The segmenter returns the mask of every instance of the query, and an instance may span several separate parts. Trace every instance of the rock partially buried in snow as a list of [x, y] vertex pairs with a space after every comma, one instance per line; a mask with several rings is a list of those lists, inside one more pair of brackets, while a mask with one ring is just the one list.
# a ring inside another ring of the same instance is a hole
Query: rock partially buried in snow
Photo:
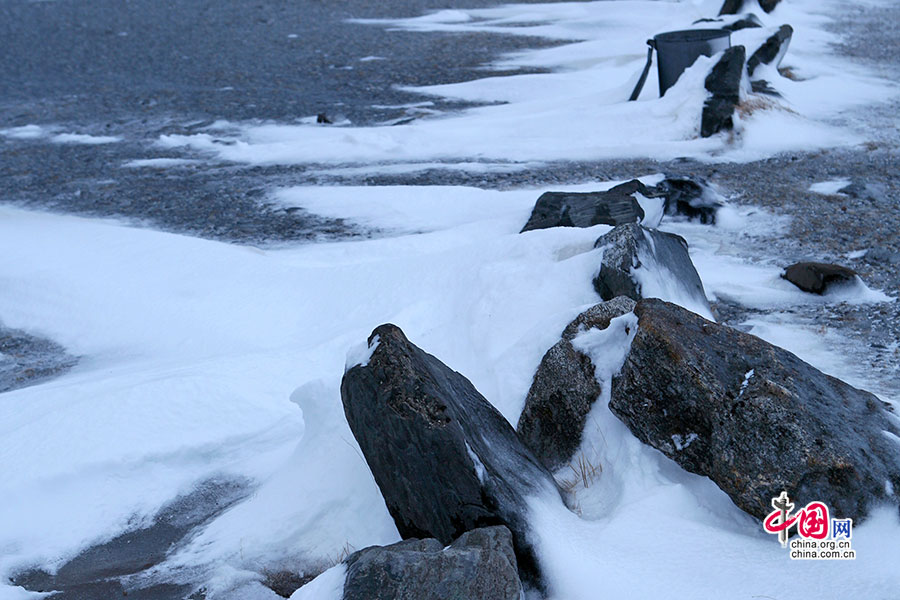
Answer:
[[735, 108], [740, 101], [741, 82], [743, 77], [746, 52], [744, 46], [733, 46], [724, 52], [705, 80], [705, 87], [710, 93], [710, 97], [705, 101], [701, 119], [701, 136], [705, 138], [724, 130], [729, 130], [733, 128], [733, 116]]
[[668, 176], [655, 187], [665, 198], [665, 205], [664, 209], [666, 215], [681, 215], [705, 224], [715, 224], [718, 210], [723, 206], [719, 196], [703, 179], [686, 176]]
[[436, 539], [408, 540], [384, 547], [370, 547], [355, 553], [345, 560], [347, 569], [342, 600], [443, 600], [451, 598], [497, 600], [519, 600], [522, 593], [510, 531], [506, 527], [496, 526], [468, 531], [447, 547]]
[[826, 502], [835, 517], [861, 519], [875, 503], [898, 500], [892, 490], [900, 490], [900, 442], [896, 417], [889, 414], [884, 403], [875, 396], [822, 373], [790, 353], [753, 336], [709, 321], [672, 304], [653, 299], [637, 303], [638, 329], [620, 374], [614, 379], [610, 408], [640, 440], [659, 450], [687, 470], [711, 478], [743, 511], [762, 519], [772, 510], [770, 500], [784, 490], [801, 506], [813, 501]]
[[521, 231], [526, 231], [556, 227], [589, 227], [600, 224], [613, 225], [639, 222], [646, 217], [636, 195], [648, 197], [653, 195], [649, 189], [636, 179], [613, 187], [609, 191], [581, 193], [547, 192], [540, 196], [528, 221]]
[[566, 327], [562, 334], [562, 339], [549, 349], [541, 361], [526, 399], [524, 408], [517, 425], [517, 430], [522, 440], [550, 469], [555, 470], [568, 462], [580, 446], [586, 418], [592, 406], [601, 393], [601, 387], [595, 375], [596, 368], [590, 357], [573, 346], [573, 339], [581, 333], [594, 329], [606, 329], [612, 319], [630, 312], [636, 303], [630, 298], [618, 297], [610, 301], [595, 305], [581, 314]]
[[833, 264], [810, 262], [800, 262], [787, 267], [782, 274], [781, 277], [792, 283], [805, 292], [823, 295], [832, 285], [852, 283], [856, 280], [857, 275], [855, 271], [847, 267]]
[[753, 53], [747, 61], [747, 69], [748, 73], [752, 78], [757, 68], [761, 65], [771, 65], [777, 68], [780, 64], [789, 47], [793, 32], [793, 28], [789, 25], [782, 25], [775, 34], [771, 36], [757, 49]]
[[529, 538], [526, 498], [544, 494], [561, 498], [551, 474], [521, 441], [513, 428], [467, 379], [411, 343], [397, 326], [387, 324], [376, 328], [368, 340], [380, 340], [365, 365], [351, 366], [342, 378], [341, 393], [346, 418], [372, 472], [402, 538], [434, 538], [446, 545], [467, 531], [489, 525], [506, 525], [512, 531], [520, 573], [530, 582], [540, 585], [537, 562]]
[[[719, 15], [734, 15], [740, 13], [745, 7], [747, 3], [746, 0], [725, 0], [720, 10]], [[767, 13], [771, 13], [781, 0], [758, 0], [759, 7]]]
[[618, 296], [626, 296], [636, 301], [642, 298], [655, 297], [675, 302], [708, 318], [713, 318], [700, 278], [689, 256], [687, 243], [681, 236], [645, 228], [636, 224], [618, 226], [597, 240], [594, 247], [603, 249], [601, 266], [593, 281], [595, 289], [604, 300], [611, 300]]

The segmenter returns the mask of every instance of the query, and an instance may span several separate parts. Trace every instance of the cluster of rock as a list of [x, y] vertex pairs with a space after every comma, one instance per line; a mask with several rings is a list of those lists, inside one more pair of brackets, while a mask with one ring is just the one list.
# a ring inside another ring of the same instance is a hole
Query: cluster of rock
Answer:
[[[760, 67], [764, 65], [779, 66], [788, 49], [794, 31], [790, 25], [784, 24], [776, 29], [760, 44], [756, 44], [752, 51], [741, 45], [733, 46], [724, 52], [709, 73], [705, 81], [705, 88], [709, 94], [704, 104], [701, 120], [701, 137], [708, 137], [733, 128], [735, 110], [741, 102], [744, 77], [748, 78], [751, 90], [755, 92], [778, 96], [778, 92], [764, 79], [759, 76]], [[745, 7], [745, 0], [726, 0], [717, 19], [701, 19], [695, 23], [721, 23], [720, 28], [731, 32], [764, 27], [759, 18], [752, 13], [740, 14]], [[779, 0], [760, 0], [759, 5], [767, 13], [773, 11]], [[736, 18], [728, 18], [729, 15], [740, 15]]]
[[[641, 441], [666, 455], [687, 471], [709, 477], [741, 509], [760, 519], [770, 511], [770, 500], [784, 490], [799, 502], [824, 501], [837, 515], [862, 520], [875, 504], [899, 500], [892, 490], [900, 488], [900, 429], [888, 406], [873, 395], [824, 374], [787, 351], [711, 320], [702, 284], [682, 238], [646, 226], [649, 213], [684, 215], [714, 223], [719, 198], [702, 180], [668, 176], [652, 187], [634, 180], [600, 193], [541, 195], [523, 231], [553, 227], [589, 227], [603, 223], [614, 226], [597, 240], [598, 268], [593, 284], [602, 300], [572, 321], [539, 363], [516, 429], [464, 377], [409, 341], [399, 328], [388, 323], [373, 330], [361, 361], [347, 368], [340, 388], [345, 415], [403, 541], [389, 546], [365, 548], [344, 560], [343, 598], [463, 598], [518, 599], [526, 588], [546, 590], [528, 516], [528, 499], [537, 497], [559, 503], [566, 500], [552, 473], [570, 464], [582, 444], [586, 419], [599, 397], [609, 398], [609, 409]], [[604, 331], [631, 313], [625, 332], [633, 337], [617, 372], [595, 362], [578, 340], [589, 331]], [[788, 267], [784, 276], [814, 294], [841, 278], [856, 276], [829, 265], [802, 263]], [[701, 306], [690, 310], [660, 298], [648, 286], [654, 276], [664, 276], [678, 297]]]

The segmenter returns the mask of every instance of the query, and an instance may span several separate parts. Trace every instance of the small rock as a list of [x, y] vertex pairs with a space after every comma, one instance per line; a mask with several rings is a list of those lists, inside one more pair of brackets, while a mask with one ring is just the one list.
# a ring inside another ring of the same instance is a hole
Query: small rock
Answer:
[[345, 560], [347, 570], [342, 600], [443, 600], [451, 598], [497, 600], [519, 600], [522, 596], [522, 586], [517, 573], [517, 565], [510, 531], [503, 525], [472, 530], [463, 534], [447, 548], [436, 539], [408, 540], [384, 547], [369, 547], [355, 553]]
[[848, 185], [838, 190], [838, 193], [846, 195], [852, 198], [874, 202], [886, 203], [887, 201], [883, 187], [876, 184], [869, 184], [859, 178], [854, 178]]
[[900, 446], [896, 419], [876, 396], [824, 374], [792, 354], [751, 335], [707, 321], [675, 305], [652, 299], [638, 302], [633, 313], [638, 317], [638, 329], [619, 375], [613, 379], [610, 409], [641, 441], [656, 448], [690, 472], [707, 476], [743, 510], [761, 520], [772, 510], [770, 500], [785, 489], [799, 507], [813, 501], [823, 501], [836, 517], [862, 519], [874, 505], [886, 501], [898, 503], [894, 490], [900, 490]]
[[701, 122], [701, 137], [709, 137], [723, 130], [733, 129], [733, 113], [740, 100], [740, 89], [744, 71], [744, 63], [746, 54], [744, 46], [734, 46], [723, 52], [722, 56], [705, 80], [705, 87], [711, 94], [704, 104]]
[[592, 406], [601, 393], [601, 387], [595, 376], [595, 367], [589, 357], [575, 349], [572, 343], [573, 338], [581, 332], [592, 329], [606, 329], [612, 319], [627, 313], [633, 309], [635, 302], [627, 297], [619, 297], [594, 306], [582, 313], [566, 327], [562, 334], [562, 339], [546, 352], [536, 372], [517, 426], [517, 430], [522, 440], [549, 469], [555, 470], [568, 462], [580, 446], [585, 422]]
[[316, 122], [319, 124], [333, 124], [333, 121], [328, 117], [326, 113], [319, 113], [317, 116]]
[[793, 32], [793, 28], [789, 25], [782, 25], [775, 34], [771, 36], [757, 49], [753, 53], [747, 62], [747, 68], [748, 74], [752, 77], [756, 69], [762, 64], [771, 64], [778, 67], [787, 51], [791, 41]]
[[832, 285], [853, 282], [857, 275], [855, 271], [849, 268], [833, 264], [810, 262], [798, 262], [786, 268], [781, 277], [792, 283], [805, 292], [813, 293], [821, 295]]
[[890, 264], [900, 264], [900, 252], [892, 252], [889, 248], [881, 247], [871, 248], [865, 255], [865, 258], [871, 261], [878, 262], [886, 262]]
[[744, 4], [744, 0], [725, 0], [719, 11], [719, 16], [726, 15], [734, 15], [739, 13], [742, 9]]
[[771, 13], [775, 8], [779, 4], [780, 0], [758, 0], [760, 7], [767, 13]]
[[759, 18], [753, 13], [748, 13], [743, 17], [728, 24], [721, 28], [733, 32], [750, 28], [761, 28], [763, 25]]
[[686, 216], [692, 220], [697, 220], [705, 224], [715, 224], [717, 212], [722, 206], [717, 193], [702, 179], [685, 176], [666, 176], [666, 178], [656, 186], [656, 190], [665, 197], [665, 214]]
[[386, 324], [375, 329], [369, 339], [368, 360], [347, 369], [340, 388], [345, 415], [402, 538], [434, 538], [446, 545], [467, 531], [490, 525], [505, 525], [512, 531], [519, 568], [524, 578], [540, 588], [541, 584], [536, 558], [529, 539], [526, 497], [547, 494], [562, 498], [550, 473], [522, 442], [507, 420], [482, 396], [466, 378], [411, 343], [397, 326]]
[[604, 249], [600, 270], [593, 280], [594, 288], [606, 302], [618, 296], [626, 296], [636, 301], [646, 297], [657, 297], [689, 304], [691, 309], [712, 320], [712, 315], [700, 278], [689, 256], [687, 242], [679, 236], [645, 228], [636, 224], [618, 226], [597, 240], [595, 247]]

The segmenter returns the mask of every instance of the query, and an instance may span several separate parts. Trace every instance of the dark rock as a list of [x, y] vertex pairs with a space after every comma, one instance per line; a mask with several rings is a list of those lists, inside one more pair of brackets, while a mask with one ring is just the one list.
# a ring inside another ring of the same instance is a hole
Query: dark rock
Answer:
[[528, 221], [521, 231], [526, 231], [556, 227], [589, 227], [600, 224], [613, 225], [639, 222], [644, 218], [645, 214], [635, 197], [636, 192], [650, 198], [654, 193], [636, 179], [613, 187], [609, 191], [582, 193], [547, 192], [540, 196]]
[[744, 4], [744, 0], [725, 0], [719, 12], [719, 16], [726, 15], [734, 15], [739, 13], [742, 9]]
[[630, 312], [634, 306], [634, 301], [625, 297], [618, 297], [610, 301], [595, 305], [581, 314], [566, 327], [562, 334], [562, 339], [549, 349], [541, 361], [526, 399], [524, 408], [517, 425], [517, 430], [522, 440], [544, 463], [549, 469], [555, 470], [564, 465], [570, 460], [580, 446], [585, 422], [591, 407], [602, 391], [595, 375], [595, 367], [590, 358], [574, 348], [572, 341], [580, 332], [592, 329], [606, 329], [611, 319]]
[[775, 8], [779, 4], [780, 0], [758, 0], [760, 7], [767, 13], [771, 13]]
[[722, 27], [724, 29], [733, 32], [749, 28], [760, 28], [764, 26], [756, 15], [752, 13], [748, 13], [748, 14], [739, 19], [732, 22]]
[[398, 327], [388, 324], [375, 328], [368, 341], [372, 353], [367, 364], [350, 367], [342, 378], [341, 393], [345, 414], [402, 538], [435, 538], [445, 545], [465, 532], [485, 526], [505, 524], [512, 532], [520, 571], [528, 581], [541, 586], [537, 563], [528, 535], [526, 496], [549, 494], [562, 497], [550, 473], [528, 449], [505, 418], [461, 375], [412, 344]]
[[896, 495], [888, 496], [887, 488], [900, 490], [900, 444], [885, 433], [900, 434], [895, 419], [877, 397], [824, 374], [792, 354], [751, 335], [707, 321], [675, 305], [654, 299], [639, 301], [634, 311], [638, 318], [638, 330], [620, 374], [614, 378], [610, 408], [640, 440], [656, 448], [690, 472], [710, 477], [741, 509], [759, 519], [771, 512], [770, 500], [785, 489], [800, 507], [811, 501], [825, 501], [835, 517], [861, 519], [876, 502], [897, 501]]
[[733, 128], [733, 113], [740, 100], [740, 88], [744, 70], [744, 63], [746, 54], [744, 46], [734, 46], [723, 52], [722, 56], [705, 80], [705, 87], [711, 94], [704, 104], [701, 122], [701, 137], [709, 137], [723, 130], [729, 130]]
[[781, 93], [774, 89], [768, 81], [761, 79], [751, 81], [751, 88], [754, 93], [763, 94], [775, 97], [781, 97]]
[[636, 224], [617, 226], [597, 240], [595, 247], [604, 249], [600, 270], [593, 280], [594, 288], [603, 299], [608, 301], [618, 296], [626, 296], [636, 301], [646, 297], [653, 297], [665, 290], [666, 295], [677, 294], [682, 301], [688, 300], [711, 318], [711, 314], [702, 283], [689, 256], [687, 241], [674, 234], [648, 229]]
[[771, 36], [757, 49], [753, 53], [747, 61], [747, 70], [749, 75], [752, 76], [757, 68], [762, 64], [771, 64], [778, 67], [787, 51], [793, 34], [793, 28], [789, 25], [782, 25], [776, 33]]
[[333, 121], [328, 117], [326, 113], [319, 113], [317, 116], [316, 122], [319, 124], [333, 124]]
[[833, 264], [810, 262], [798, 262], [786, 268], [781, 277], [789, 281], [805, 292], [823, 294], [832, 284], [848, 283], [854, 281], [857, 275], [855, 271], [849, 268]]
[[522, 593], [510, 531], [506, 527], [497, 526], [467, 531], [447, 548], [436, 539], [408, 540], [384, 547], [370, 547], [355, 553], [346, 560], [347, 572], [343, 592], [343, 600], [443, 600], [451, 598], [497, 600], [519, 600]]
[[715, 224], [718, 209], [722, 207], [719, 197], [703, 179], [684, 176], [668, 176], [656, 186], [656, 190], [665, 197], [665, 214], [686, 216], [692, 220], [697, 220], [705, 224]]

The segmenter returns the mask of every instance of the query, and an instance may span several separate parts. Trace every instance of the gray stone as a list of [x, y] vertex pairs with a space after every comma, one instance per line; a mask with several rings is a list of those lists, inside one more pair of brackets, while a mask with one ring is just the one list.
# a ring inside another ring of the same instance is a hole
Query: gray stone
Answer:
[[814, 262], [798, 262], [786, 268], [781, 277], [792, 283], [805, 292], [823, 295], [831, 285], [844, 284], [855, 281], [857, 275], [854, 270], [839, 265]]
[[782, 25], [775, 34], [771, 36], [757, 49], [753, 53], [747, 61], [747, 68], [748, 74], [752, 77], [757, 68], [763, 64], [770, 64], [776, 67], [779, 66], [789, 47], [793, 32], [793, 28], [789, 25]]
[[540, 196], [528, 221], [521, 232], [554, 227], [589, 227], [600, 224], [615, 225], [638, 222], [644, 218], [644, 212], [634, 196], [637, 192], [649, 198], [654, 193], [636, 179], [614, 187], [607, 191], [582, 193], [546, 192]]
[[705, 80], [705, 88], [711, 93], [704, 104], [701, 120], [701, 137], [708, 137], [724, 130], [729, 130], [733, 128], [733, 113], [740, 100], [740, 88], [743, 75], [746, 52], [744, 46], [733, 46], [725, 51]]
[[709, 477], [743, 510], [760, 519], [771, 511], [770, 500], [785, 489], [800, 507], [812, 501], [826, 502], [835, 517], [862, 519], [875, 504], [899, 499], [887, 489], [900, 490], [900, 446], [897, 419], [877, 397], [820, 372], [791, 353], [753, 336], [706, 320], [672, 304], [653, 299], [637, 303], [638, 330], [620, 374], [614, 378], [610, 408], [640, 440], [661, 451], [688, 471]]
[[595, 376], [595, 367], [588, 356], [576, 350], [572, 344], [572, 339], [582, 331], [593, 329], [604, 329], [609, 326], [610, 320], [631, 311], [636, 303], [629, 298], [619, 297], [594, 306], [582, 313], [566, 327], [562, 334], [562, 339], [546, 352], [533, 378], [517, 428], [520, 438], [549, 469], [555, 470], [568, 462], [580, 446], [585, 422], [592, 405], [601, 393], [601, 387]]
[[476, 529], [463, 534], [447, 548], [436, 539], [408, 540], [384, 547], [370, 547], [355, 553], [345, 560], [347, 571], [342, 600], [443, 600], [450, 599], [519, 600], [522, 593], [510, 531], [506, 527], [496, 526]]
[[779, 4], [780, 0], [758, 0], [760, 7], [767, 13], [771, 13], [775, 8]]
[[435, 538], [445, 545], [467, 531], [489, 525], [506, 525], [512, 531], [519, 568], [524, 579], [540, 587], [541, 583], [536, 558], [531, 544], [525, 497], [536, 495], [561, 496], [551, 474], [523, 443], [507, 420], [482, 396], [466, 378], [412, 344], [398, 327], [388, 324], [375, 329], [368, 340], [372, 354], [366, 363], [350, 367], [342, 379], [341, 392], [345, 415], [402, 538]]
[[664, 211], [666, 215], [678, 215], [685, 216], [692, 220], [698, 220], [702, 223], [709, 224], [715, 224], [718, 210], [722, 207], [722, 202], [706, 181], [697, 177], [668, 175], [654, 189], [665, 197]]
[[654, 294], [655, 290], [646, 289], [645, 280], [657, 281], [672, 293], [676, 293], [681, 299], [689, 299], [697, 306], [711, 314], [702, 283], [689, 256], [687, 241], [674, 234], [648, 229], [636, 224], [618, 226], [597, 240], [594, 247], [603, 248], [601, 266], [593, 281], [594, 287], [603, 300], [611, 300], [618, 296], [626, 296], [636, 301]]

